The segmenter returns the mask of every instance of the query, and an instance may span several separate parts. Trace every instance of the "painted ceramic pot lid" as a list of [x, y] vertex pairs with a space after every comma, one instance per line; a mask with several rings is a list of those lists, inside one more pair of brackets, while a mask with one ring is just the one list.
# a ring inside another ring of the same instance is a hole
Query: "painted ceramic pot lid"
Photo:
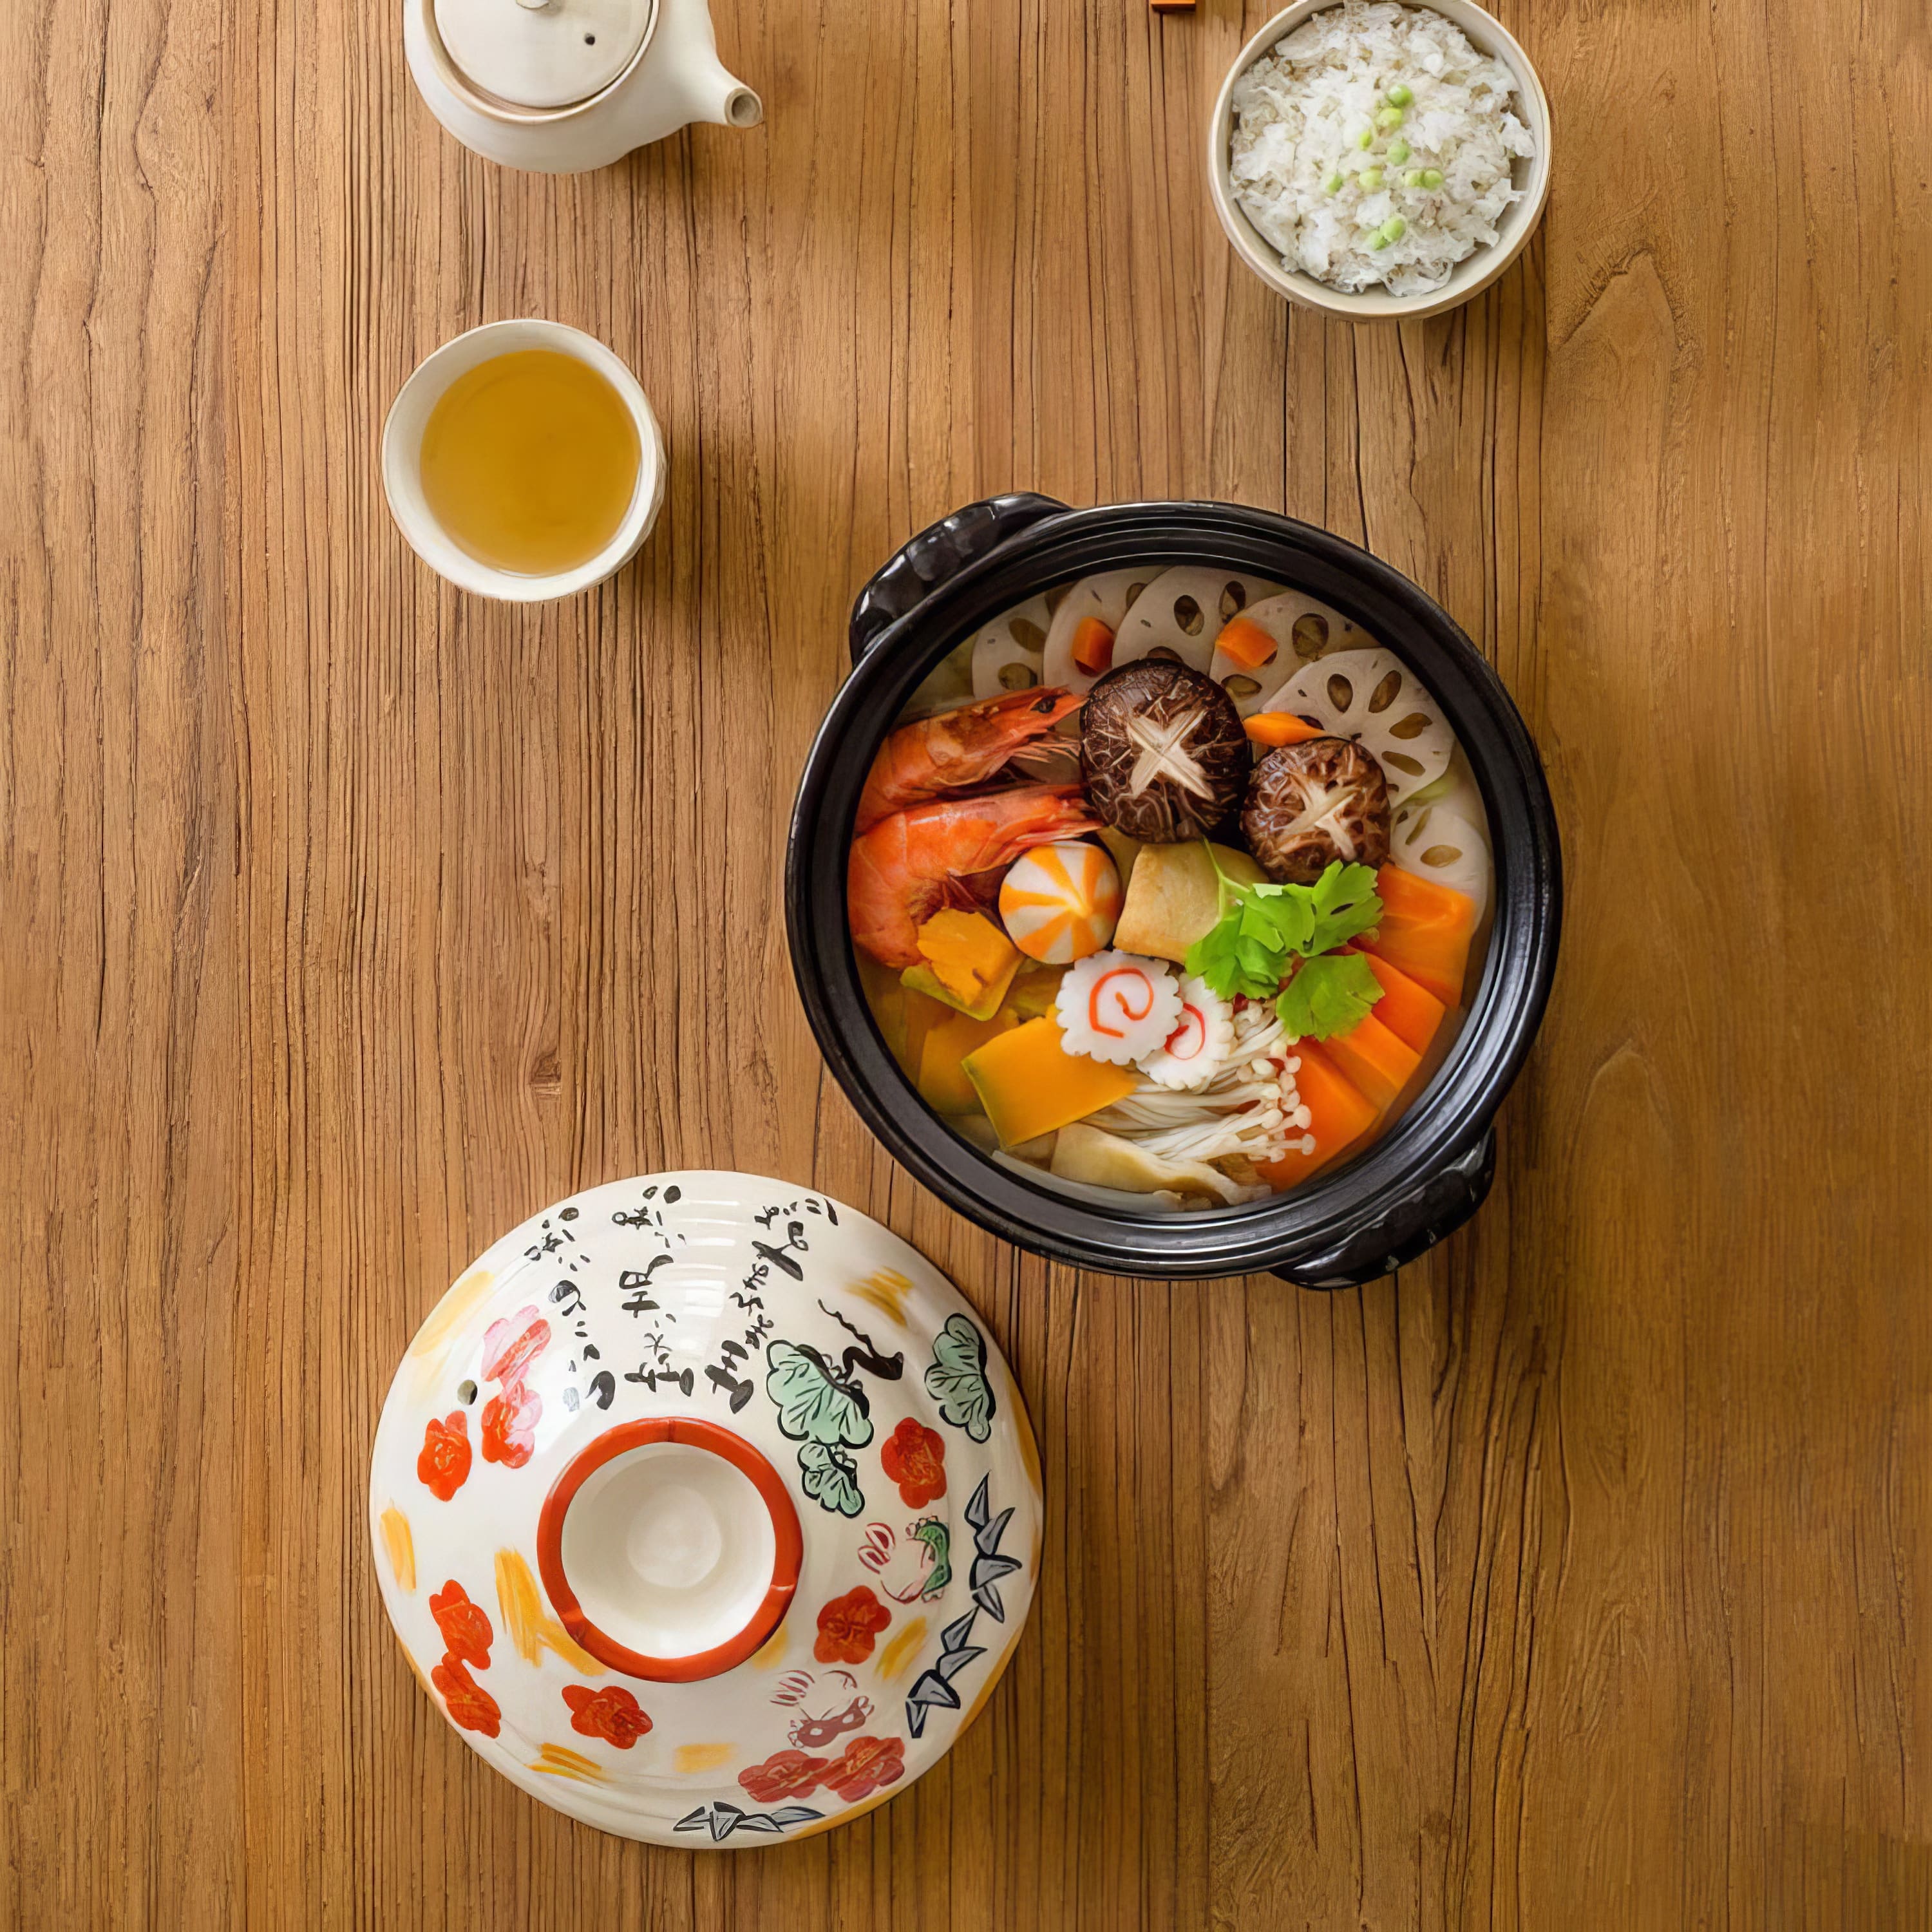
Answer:
[[453, 64], [470, 86], [512, 106], [552, 110], [586, 100], [615, 81], [637, 55], [652, 25], [655, 0], [434, 0], [436, 32]]
[[612, 1184], [566, 1200], [497, 1242], [446, 1293], [414, 1340], [388, 1394], [375, 1441], [370, 1506], [383, 1602], [411, 1662], [453, 1725], [493, 1766], [542, 1802], [602, 1829], [662, 1843], [739, 1847], [812, 1834], [881, 1804], [935, 1762], [978, 1712], [1010, 1657], [1034, 1595], [1041, 1517], [1039, 1463], [1011, 1374], [964, 1298], [914, 1250], [856, 1210], [786, 1184], [735, 1174], [694, 1172]]

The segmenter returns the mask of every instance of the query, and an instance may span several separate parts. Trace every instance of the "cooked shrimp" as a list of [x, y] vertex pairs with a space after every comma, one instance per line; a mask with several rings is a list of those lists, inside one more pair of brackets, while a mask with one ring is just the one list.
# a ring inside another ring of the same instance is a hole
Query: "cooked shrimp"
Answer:
[[916, 928], [954, 890], [954, 880], [1007, 865], [1032, 846], [1096, 832], [1100, 823], [1089, 815], [1079, 787], [1028, 786], [970, 798], [932, 801], [893, 812], [854, 840], [848, 865], [848, 918], [854, 940], [883, 963], [901, 969], [920, 963]]
[[875, 758], [860, 803], [856, 823], [861, 834], [890, 813], [932, 799], [944, 793], [982, 782], [1000, 771], [1017, 751], [1051, 733], [1060, 720], [1079, 708], [1084, 699], [1064, 689], [1049, 688], [1004, 694], [904, 724], [889, 734]]

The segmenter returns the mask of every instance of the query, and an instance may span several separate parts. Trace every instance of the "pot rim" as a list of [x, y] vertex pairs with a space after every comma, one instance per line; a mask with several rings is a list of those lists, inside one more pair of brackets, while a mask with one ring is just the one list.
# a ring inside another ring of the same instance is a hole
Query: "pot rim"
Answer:
[[[832, 702], [806, 760], [788, 845], [785, 904], [794, 975], [821, 1052], [862, 1118], [892, 1155], [958, 1212], [1028, 1250], [1100, 1271], [1153, 1278], [1220, 1277], [1273, 1269], [1332, 1250], [1478, 1147], [1522, 1066], [1542, 1018], [1554, 974], [1561, 929], [1561, 848], [1553, 806], [1534, 742], [1498, 674], [1446, 611], [1410, 579], [1369, 551], [1301, 521], [1237, 504], [1189, 500], [1134, 502], [1053, 512], [959, 566], [878, 634]], [[1260, 570], [1342, 610], [1414, 668], [1450, 719], [1482, 790], [1496, 860], [1496, 914], [1481, 977], [1456, 1040], [1429, 1086], [1366, 1154], [1298, 1189], [1258, 1203], [1174, 1214], [1132, 1214], [1078, 1200], [1025, 1178], [957, 1136], [920, 1099], [888, 1048], [865, 1000], [845, 917], [845, 860], [856, 806], [874, 750], [919, 682], [941, 658], [1000, 611], [1062, 582], [1142, 560]]]

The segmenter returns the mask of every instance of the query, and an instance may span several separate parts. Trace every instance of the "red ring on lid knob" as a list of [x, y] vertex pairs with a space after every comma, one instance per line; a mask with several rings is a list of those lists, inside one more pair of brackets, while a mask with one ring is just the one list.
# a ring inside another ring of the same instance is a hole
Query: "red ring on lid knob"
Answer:
[[[560, 1622], [572, 1638], [598, 1661], [632, 1677], [659, 1682], [692, 1682], [718, 1675], [747, 1659], [765, 1642], [784, 1616], [796, 1589], [802, 1558], [802, 1534], [795, 1504], [782, 1479], [762, 1454], [745, 1438], [712, 1422], [682, 1418], [657, 1418], [617, 1424], [601, 1434], [574, 1457], [558, 1475], [542, 1507], [537, 1531], [538, 1564], [543, 1585]], [[641, 1446], [671, 1442], [708, 1451], [729, 1462], [751, 1482], [770, 1515], [776, 1543], [770, 1585], [752, 1615], [734, 1635], [704, 1650], [669, 1658], [649, 1656], [620, 1642], [590, 1620], [566, 1577], [562, 1554], [565, 1522], [572, 1504], [586, 1480], [614, 1459]]]

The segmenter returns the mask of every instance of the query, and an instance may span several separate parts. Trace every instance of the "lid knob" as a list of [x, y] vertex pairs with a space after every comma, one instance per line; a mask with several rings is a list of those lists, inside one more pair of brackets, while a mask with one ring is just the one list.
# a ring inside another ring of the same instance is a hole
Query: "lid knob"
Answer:
[[748, 1658], [770, 1635], [788, 1608], [802, 1564], [802, 1540], [796, 1511], [785, 1484], [760, 1452], [736, 1432], [698, 1418], [650, 1418], [619, 1425], [602, 1433], [563, 1468], [542, 1507], [537, 1536], [539, 1571], [559, 1618], [574, 1641], [609, 1668], [650, 1681], [691, 1682], [721, 1674]]

